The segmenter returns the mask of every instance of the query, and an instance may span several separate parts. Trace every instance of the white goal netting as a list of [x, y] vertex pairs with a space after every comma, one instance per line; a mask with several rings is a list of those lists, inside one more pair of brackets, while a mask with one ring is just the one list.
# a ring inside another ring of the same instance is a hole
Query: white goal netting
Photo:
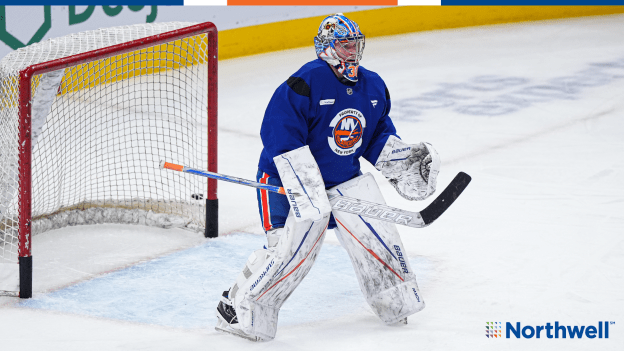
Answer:
[[[193, 194], [207, 195], [206, 179], [159, 169], [160, 159], [207, 170], [207, 106], [208, 102], [207, 35], [201, 34], [140, 50], [90, 62], [33, 77], [31, 86], [32, 100], [32, 235], [69, 225], [104, 223], [130, 223], [170, 227], [182, 227], [198, 231], [205, 230], [205, 201], [192, 199]], [[193, 23], [161, 23], [118, 27], [85, 32], [45, 41], [14, 51], [0, 62], [0, 262], [17, 262], [18, 246], [19, 190], [20, 170], [18, 148], [19, 122], [19, 72], [31, 65], [90, 51], [186, 27]]]

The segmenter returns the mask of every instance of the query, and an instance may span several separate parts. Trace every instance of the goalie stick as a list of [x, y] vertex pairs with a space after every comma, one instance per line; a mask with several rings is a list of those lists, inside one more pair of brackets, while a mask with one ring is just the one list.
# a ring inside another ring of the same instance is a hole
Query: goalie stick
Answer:
[[[329, 200], [333, 210], [351, 213], [364, 217], [375, 219], [416, 228], [420, 228], [428, 226], [443, 214], [459, 196], [471, 181], [471, 177], [467, 174], [463, 172], [459, 172], [446, 188], [437, 197], [432, 203], [420, 212], [408, 211], [380, 204], [343, 196], [335, 195], [329, 195]], [[163, 161], [160, 162], [160, 168], [167, 169], [203, 176], [209, 178], [231, 182], [282, 194], [286, 194], [284, 188], [267, 184], [260, 183], [240, 178], [196, 169]]]

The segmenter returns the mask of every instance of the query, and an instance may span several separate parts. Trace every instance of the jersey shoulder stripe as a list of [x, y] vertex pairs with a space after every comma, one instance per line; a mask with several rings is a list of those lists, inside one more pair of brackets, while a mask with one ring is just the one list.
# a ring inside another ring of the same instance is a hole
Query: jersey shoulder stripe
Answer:
[[293, 91], [299, 95], [307, 97], [310, 97], [310, 89], [309, 85], [305, 82], [305, 80], [299, 77], [296, 77], [292, 76], [290, 77], [289, 77], [286, 83]]

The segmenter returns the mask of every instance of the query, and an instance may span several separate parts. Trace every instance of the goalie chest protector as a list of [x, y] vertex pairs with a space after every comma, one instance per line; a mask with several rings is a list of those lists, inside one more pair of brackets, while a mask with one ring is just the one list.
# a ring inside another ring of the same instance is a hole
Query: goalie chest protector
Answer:
[[384, 82], [376, 73], [359, 66], [358, 83], [346, 85], [340, 81], [326, 62], [317, 59], [306, 64], [278, 87], [270, 101], [265, 113], [260, 133], [264, 145], [259, 162], [259, 169], [274, 177], [280, 177], [273, 161], [274, 156], [308, 145], [318, 165], [327, 187], [335, 186], [359, 175], [360, 170], [359, 156], [363, 157], [374, 164], [388, 137], [396, 134], [396, 130], [388, 114], [391, 106], [389, 94]]

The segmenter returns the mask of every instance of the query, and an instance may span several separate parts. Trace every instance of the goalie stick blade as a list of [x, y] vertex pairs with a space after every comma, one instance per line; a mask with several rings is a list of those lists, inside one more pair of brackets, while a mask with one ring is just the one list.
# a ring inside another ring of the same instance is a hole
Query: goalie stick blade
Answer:
[[463, 172], [459, 172], [451, 182], [435, 200], [428, 206], [420, 212], [421, 217], [424, 222], [425, 226], [430, 224], [442, 215], [453, 203], [470, 183], [471, 177], [467, 174]]
[[422, 212], [414, 212], [353, 198], [342, 196], [330, 195], [329, 198], [332, 209], [357, 215], [363, 217], [375, 219], [416, 228], [422, 228], [429, 225], [444, 213], [467, 186], [471, 180], [471, 177], [465, 173], [460, 172], [440, 195], [428, 206]]

